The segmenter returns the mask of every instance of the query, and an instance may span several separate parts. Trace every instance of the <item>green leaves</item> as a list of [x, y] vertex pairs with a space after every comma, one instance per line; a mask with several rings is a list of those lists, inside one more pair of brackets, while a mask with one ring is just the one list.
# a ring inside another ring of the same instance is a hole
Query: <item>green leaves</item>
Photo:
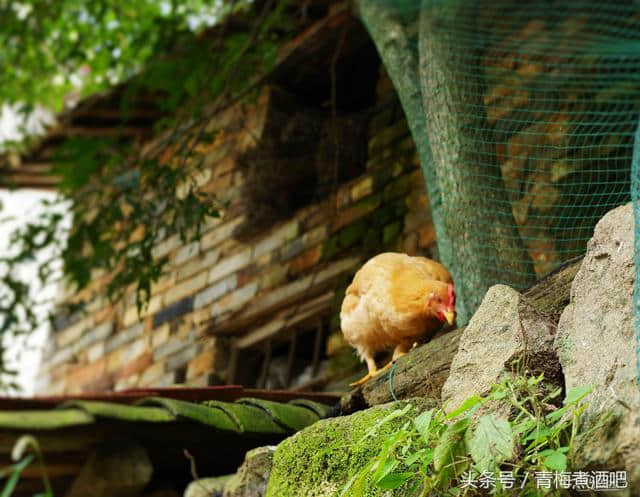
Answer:
[[562, 472], [566, 471], [567, 467], [567, 458], [565, 454], [567, 448], [562, 448], [566, 450], [557, 449], [559, 450], [552, 450], [548, 451], [548, 455], [544, 456], [544, 465], [549, 469], [555, 471]]
[[434, 464], [434, 468], [437, 472], [455, 463], [457, 455], [461, 455], [465, 451], [464, 436], [466, 431], [470, 424], [470, 419], [464, 418], [447, 427], [444, 433], [440, 438], [435, 448], [433, 460]]
[[[406, 422], [382, 443], [377, 456], [363, 465], [361, 470], [350, 479], [340, 496], [375, 496], [474, 495], [460, 482], [486, 474], [493, 475], [497, 483], [490, 494], [498, 497], [512, 497], [512, 489], [505, 488], [497, 477], [501, 471], [507, 471], [519, 478], [526, 473], [532, 474], [538, 471], [571, 471], [571, 454], [573, 441], [583, 407], [579, 403], [589, 392], [590, 388], [577, 388], [568, 392], [564, 406], [559, 408], [551, 404], [560, 394], [559, 389], [545, 383], [543, 376], [507, 378], [484, 396], [475, 395], [466, 400], [459, 408], [446, 415], [442, 409], [430, 409], [415, 416], [410, 405], [394, 411], [371, 429], [371, 434], [388, 421], [406, 418]], [[493, 412], [472, 416], [482, 406], [488, 406], [487, 401], [498, 402], [511, 413], [508, 419]], [[535, 480], [531, 477], [520, 490], [522, 495], [539, 495]], [[364, 436], [358, 443], [366, 444], [369, 438]]]
[[580, 387], [575, 387], [568, 391], [564, 400], [564, 405], [570, 405], [575, 404], [579, 402], [587, 396], [594, 388], [590, 386], [578, 386]]
[[0, 41], [3, 47], [2, 58], [3, 72], [0, 76], [0, 97], [2, 101], [40, 103], [57, 110], [61, 108], [63, 98], [71, 91], [85, 95], [102, 90], [139, 71], [159, 50], [173, 45], [181, 34], [202, 29], [220, 20], [232, 10], [238, 11], [250, 3], [244, 0], [219, 2], [195, 0], [187, 0], [167, 9], [162, 2], [143, 0], [128, 4], [114, 0], [104, 0], [100, 2], [86, 2], [79, 0], [25, 0], [11, 3], [0, 11]]
[[431, 424], [435, 409], [431, 409], [422, 413], [413, 420], [414, 425], [416, 430], [422, 437], [425, 443], [430, 442]]
[[[75, 98], [108, 89], [125, 78], [128, 82], [99, 104], [100, 110], [119, 110], [121, 122], [107, 121], [109, 137], [71, 138], [59, 145], [53, 157], [55, 175], [61, 178], [60, 190], [73, 219], [70, 230], [65, 217], [45, 216], [20, 228], [12, 242], [18, 253], [2, 258], [0, 269], [0, 294], [7, 297], [0, 302], [0, 332], [29, 332], [38, 325], [29, 283], [17, 277], [21, 263], [34, 259], [39, 252], [52, 251], [55, 255], [37, 270], [41, 286], [60, 279], [60, 272], [52, 270], [54, 258], [63, 260], [63, 279], [80, 292], [101, 277], [105, 284], [98, 290], [114, 301], [122, 297], [128, 288], [135, 287], [137, 308], [141, 310], [149, 298], [153, 284], [164, 274], [168, 258], [154, 255], [153, 246], [175, 234], [185, 243], [198, 240], [208, 219], [217, 216], [223, 202], [199, 188], [198, 173], [202, 173], [204, 148], [212, 142], [212, 118], [216, 113], [252, 93], [256, 82], [273, 68], [280, 44], [291, 32], [284, 0], [257, 5], [249, 0], [187, 0], [180, 2], [138, 1], [26, 0], [0, 7], [0, 60], [4, 69], [0, 76], [0, 98], [6, 102], [20, 101], [27, 112], [38, 103], [60, 111], [64, 97], [72, 93]], [[143, 148], [136, 131], [139, 120], [155, 119], [154, 131], [161, 134]], [[81, 118], [102, 126], [102, 118], [89, 113]], [[205, 35], [198, 32], [216, 26]], [[0, 373], [4, 368], [0, 353]]]
[[11, 459], [16, 462], [11, 466], [0, 469], [0, 480], [9, 475], [1, 492], [0, 497], [8, 497], [12, 496], [22, 473], [28, 466], [34, 462], [38, 462], [44, 488], [44, 492], [33, 496], [36, 497], [53, 497], [53, 492], [43, 459], [39, 444], [33, 436], [29, 435], [22, 435], [15, 443], [11, 452]]
[[498, 465], [512, 458], [514, 451], [514, 440], [510, 422], [491, 413], [481, 416], [471, 438], [469, 446], [471, 455], [479, 471], [486, 471], [497, 468]]
[[398, 488], [402, 486], [406, 482], [414, 477], [414, 474], [411, 472], [400, 472], [398, 473], [390, 473], [386, 475], [381, 479], [376, 482], [376, 485], [381, 488], [386, 490], [390, 490]]
[[483, 399], [478, 395], [473, 395], [465, 400], [459, 407], [447, 414], [447, 419], [452, 419], [472, 409], [477, 406], [481, 403]]
[[0, 497], [10, 497], [15, 489], [20, 478], [22, 471], [34, 460], [34, 456], [30, 454], [6, 470], [10, 475], [5, 484], [4, 488], [2, 489], [2, 493], [0, 493]]

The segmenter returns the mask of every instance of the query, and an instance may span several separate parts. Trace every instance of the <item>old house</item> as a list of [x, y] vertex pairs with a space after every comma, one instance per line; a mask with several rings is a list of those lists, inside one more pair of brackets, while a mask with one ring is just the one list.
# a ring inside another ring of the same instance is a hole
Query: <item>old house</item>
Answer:
[[[117, 390], [148, 386], [241, 384], [252, 387], [342, 390], [359, 365], [349, 347], [345, 349], [336, 319], [342, 292], [355, 268], [368, 256], [388, 249], [437, 257], [434, 229], [419, 160], [395, 91], [363, 26], [345, 4], [337, 3], [319, 9], [300, 29], [300, 34], [280, 49], [278, 66], [261, 88], [259, 97], [214, 114], [206, 128], [217, 131], [215, 141], [199, 143], [195, 151], [205, 165], [197, 179], [200, 189], [226, 205], [220, 218], [211, 220], [199, 242], [183, 245], [177, 235], [169, 235], [155, 247], [156, 256], [170, 258], [167, 272], [153, 287], [149, 305], [139, 316], [132, 291], [115, 305], [104, 298], [103, 286], [109, 275], [96, 279], [79, 295], [66, 291], [60, 302], [83, 302], [84, 312], [58, 318], [50, 335], [37, 390], [51, 394]], [[631, 106], [602, 125], [598, 141], [586, 155], [578, 145], [582, 131], [571, 110], [577, 101], [586, 109], [618, 105], [614, 89], [604, 88], [594, 100], [587, 89], [562, 87], [549, 110], [535, 108], [550, 104], [539, 82], [558, 74], [551, 57], [527, 64], [527, 47], [590, 29], [583, 19], [570, 17], [556, 29], [535, 21], [495, 39], [481, 63], [487, 75], [483, 95], [488, 125], [493, 127], [497, 141], [495, 156], [512, 206], [513, 217], [539, 278], [565, 260], [582, 253], [595, 223], [606, 209], [629, 199], [629, 163], [637, 111]], [[56, 147], [67, 137], [129, 135], [150, 148], [160, 138], [153, 135], [153, 123], [162, 116], [152, 95], [140, 95], [131, 107], [126, 127], [121, 124], [120, 104], [127, 82], [107, 93], [84, 100], [60, 118], [60, 123], [30, 154], [17, 161], [3, 178], [24, 185], [56, 186], [47, 168]], [[528, 123], [519, 117], [528, 113], [543, 116]]]
[[[418, 159], [394, 90], [363, 27], [343, 4], [336, 4], [308, 25], [294, 40], [281, 49], [280, 62], [256, 101], [238, 104], [214, 116], [208, 126], [219, 131], [214, 142], [197, 146], [205, 165], [199, 178], [200, 187], [226, 205], [220, 218], [211, 220], [199, 242], [183, 245], [177, 235], [170, 235], [154, 248], [158, 257], [169, 256], [168, 272], [153, 287], [149, 306], [139, 316], [133, 293], [113, 305], [103, 295], [104, 278], [95, 280], [79, 295], [67, 292], [60, 298], [83, 302], [84, 310], [71, 316], [59, 316], [50, 335], [39, 378], [38, 391], [50, 395], [176, 385], [198, 386], [232, 384], [279, 389], [342, 389], [359, 366], [350, 349], [343, 346], [336, 318], [343, 288], [364, 257], [384, 249], [433, 255], [435, 240]], [[53, 149], [65, 137], [126, 133], [151, 146], [155, 143], [151, 125], [160, 116], [151, 97], [138, 98], [125, 128], [120, 124], [119, 99], [126, 89], [126, 82], [109, 93], [83, 101], [65, 115], [32, 155], [23, 159], [11, 178], [24, 185], [55, 186], [55, 179], [43, 174]], [[335, 74], [335, 116], [331, 110], [331, 78]]]
[[[281, 47], [275, 71], [261, 84], [259, 96], [213, 114], [206, 126], [216, 139], [196, 143], [195, 152], [203, 164], [197, 187], [224, 205], [219, 218], [210, 219], [199, 241], [185, 245], [177, 234], [168, 233], [154, 248], [155, 256], [169, 258], [167, 272], [152, 286], [149, 305], [140, 312], [132, 289], [116, 303], [105, 298], [104, 289], [110, 275], [101, 273], [81, 292], [61, 288], [59, 306], [39, 374], [38, 392], [54, 397], [0, 403], [0, 429], [8, 433], [1, 453], [8, 454], [19, 431], [37, 431], [54, 463], [56, 485], [65, 489], [75, 486], [80, 496], [102, 461], [117, 462], [130, 439], [142, 446], [151, 461], [143, 478], [132, 483], [153, 491], [170, 487], [173, 496], [192, 478], [233, 472], [248, 448], [276, 442], [320, 419], [362, 367], [341, 337], [337, 315], [345, 285], [365, 258], [388, 249], [438, 258], [435, 230], [420, 164], [399, 100], [365, 29], [344, 3], [324, 4], [305, 21], [295, 39]], [[639, 105], [622, 97], [637, 93], [637, 81], [624, 72], [616, 81], [598, 77], [598, 83], [573, 77], [574, 62], [584, 55], [567, 39], [591, 33], [588, 21], [572, 14], [550, 23], [543, 15], [538, 20], [525, 16], [510, 29], [495, 29], [480, 64], [482, 113], [493, 147], [487, 147], [501, 177], [518, 232], [539, 279], [573, 256], [582, 254], [596, 222], [608, 208], [629, 200], [629, 169]], [[142, 95], [130, 106], [128, 124], [122, 126], [121, 102], [129, 81], [107, 93], [86, 99], [60, 117], [59, 124], [28, 153], [3, 165], [3, 180], [17, 185], [55, 188], [57, 179], [49, 171], [57, 146], [68, 137], [123, 135], [151, 148], [160, 139], [153, 126], [163, 116], [156, 95]], [[363, 399], [369, 405], [419, 395], [439, 400], [464, 330], [459, 329], [412, 352], [411, 360], [398, 363], [395, 384], [381, 377], [366, 386]], [[570, 299], [569, 288], [581, 262], [576, 262], [522, 295], [542, 301], [550, 281], [561, 288], [546, 301], [545, 330], [555, 327]], [[201, 466], [198, 476], [180, 452], [186, 445]], [[477, 379], [464, 364], [457, 368], [475, 385]], [[61, 311], [69, 301], [83, 308], [72, 314]], [[536, 51], [551, 44], [562, 54]], [[484, 315], [491, 324], [497, 311], [492, 309]], [[423, 366], [427, 361], [434, 368], [426, 376]], [[480, 227], [468, 237], [485, 235]], [[501, 372], [507, 360], [495, 360]], [[26, 479], [40, 478], [34, 470]], [[118, 434], [115, 450], [109, 443]]]

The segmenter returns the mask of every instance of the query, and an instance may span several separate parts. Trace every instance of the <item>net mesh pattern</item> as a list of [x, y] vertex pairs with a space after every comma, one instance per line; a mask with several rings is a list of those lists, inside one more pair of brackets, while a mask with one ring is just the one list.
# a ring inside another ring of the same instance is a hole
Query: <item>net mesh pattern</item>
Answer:
[[[360, 0], [384, 6], [406, 33], [406, 61], [415, 60], [426, 129], [412, 128], [419, 150], [422, 139], [429, 142], [420, 152], [439, 241], [440, 259], [452, 267], [459, 293], [480, 283], [504, 283], [521, 290], [568, 260], [584, 253], [596, 223], [608, 210], [637, 198], [640, 187], [638, 157], [633, 161], [640, 106], [640, 1], [609, 2], [576, 0], [471, 2], [462, 0]], [[480, 302], [467, 298], [467, 319]], [[373, 15], [363, 19], [375, 39]], [[396, 88], [402, 80], [402, 69], [396, 68]], [[384, 58], [388, 46], [377, 45]], [[640, 246], [636, 227], [636, 258]], [[640, 215], [634, 202], [636, 226]], [[412, 113], [403, 101], [410, 122]], [[430, 168], [426, 161], [433, 161], [437, 167]], [[485, 272], [478, 276], [478, 264]], [[635, 304], [640, 300], [636, 290]]]

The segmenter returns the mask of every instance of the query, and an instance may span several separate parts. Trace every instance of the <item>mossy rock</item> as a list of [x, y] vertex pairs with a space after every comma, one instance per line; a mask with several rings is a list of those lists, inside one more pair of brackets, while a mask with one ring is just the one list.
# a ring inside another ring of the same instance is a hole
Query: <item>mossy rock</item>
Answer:
[[270, 474], [274, 447], [268, 446], [266, 447], [260, 447], [247, 452], [243, 463], [238, 470], [225, 484], [223, 497], [260, 497], [264, 495], [266, 484]]
[[[362, 468], [377, 454], [383, 441], [398, 429], [405, 420], [397, 419], [384, 424], [374, 434], [363, 441], [365, 434], [379, 421], [396, 409], [405, 407], [408, 402], [421, 411], [435, 406], [428, 399], [416, 398], [408, 400], [379, 405], [352, 415], [322, 420], [306, 428], [279, 444], [274, 455], [272, 471], [268, 483], [266, 497], [330, 497], [337, 496], [350, 478]], [[373, 491], [372, 496], [383, 495], [384, 491]]]
[[185, 491], [184, 497], [222, 497], [225, 485], [230, 479], [232, 475], [224, 475], [226, 476], [212, 477], [199, 479], [191, 482]]

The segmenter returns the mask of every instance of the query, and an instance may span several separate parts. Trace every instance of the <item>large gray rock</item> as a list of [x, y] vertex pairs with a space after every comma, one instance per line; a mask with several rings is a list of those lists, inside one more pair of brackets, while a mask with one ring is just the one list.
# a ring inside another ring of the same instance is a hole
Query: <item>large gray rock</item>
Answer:
[[505, 285], [495, 285], [488, 290], [480, 306], [461, 335], [458, 351], [454, 357], [451, 365], [450, 374], [442, 389], [442, 400], [447, 411], [455, 410], [462, 402], [472, 395], [488, 393], [492, 385], [500, 381], [505, 373], [510, 373], [517, 367], [523, 373], [525, 368], [532, 374], [544, 373], [548, 381], [561, 384], [561, 369], [553, 345], [556, 325], [536, 310], [519, 292]]
[[593, 421], [602, 413], [610, 412], [615, 415], [608, 425], [580, 441], [579, 465], [586, 467], [613, 469], [626, 469], [636, 485], [633, 495], [640, 495], [640, 396], [636, 382], [638, 373], [633, 308], [634, 267], [633, 254], [633, 215], [631, 203], [608, 212], [596, 226], [582, 265], [573, 282], [570, 302], [560, 318], [556, 340], [556, 346], [564, 372], [567, 390], [577, 386], [594, 385], [594, 391], [587, 399], [587, 419]]
[[232, 475], [227, 475], [223, 476], [202, 478], [193, 481], [189, 484], [184, 493], [184, 497], [222, 497], [226, 483], [229, 481]]
[[244, 461], [238, 470], [225, 485], [223, 497], [264, 497], [269, 476], [271, 472], [273, 456], [276, 449], [274, 446], [258, 447], [246, 453]]
[[66, 492], [65, 497], [137, 497], [151, 480], [153, 472], [151, 460], [145, 448], [133, 442], [127, 443], [114, 441], [114, 442], [99, 444], [88, 458], [83, 467], [71, 486]]

